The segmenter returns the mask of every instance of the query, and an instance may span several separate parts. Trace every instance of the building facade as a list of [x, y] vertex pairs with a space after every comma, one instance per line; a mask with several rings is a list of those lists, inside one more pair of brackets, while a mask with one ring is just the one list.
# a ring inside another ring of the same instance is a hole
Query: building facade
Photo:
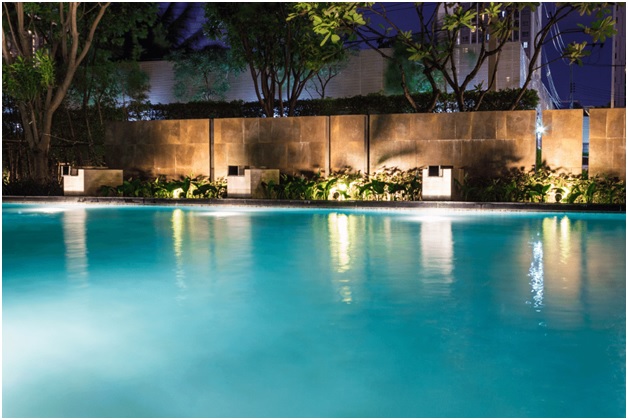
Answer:
[[625, 41], [626, 33], [626, 10], [625, 3], [621, 3], [613, 5], [613, 19], [615, 20], [617, 33], [613, 38], [612, 64], [611, 77], [611, 107], [621, 108], [626, 106], [626, 45]]

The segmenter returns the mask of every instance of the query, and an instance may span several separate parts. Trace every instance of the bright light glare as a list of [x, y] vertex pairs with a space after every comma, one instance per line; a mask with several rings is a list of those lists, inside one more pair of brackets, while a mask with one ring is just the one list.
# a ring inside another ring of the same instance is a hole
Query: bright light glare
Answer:
[[181, 194], [183, 193], [183, 189], [182, 188], [178, 188], [174, 190], [173, 191], [173, 198], [177, 199], [180, 198]]
[[241, 214], [237, 212], [221, 211], [216, 211], [212, 212], [203, 212], [198, 214], [204, 216], [217, 217], [228, 217], [240, 215]]
[[67, 208], [49, 207], [51, 208], [40, 208], [26, 209], [22, 210], [22, 212], [27, 213], [37, 213], [52, 214], [64, 212], [70, 209]]
[[536, 127], [536, 133], [541, 135], [545, 133], [546, 129], [542, 124], [538, 124]]
[[449, 221], [452, 220], [448, 217], [441, 216], [435, 215], [423, 215], [421, 216], [411, 217], [410, 220], [420, 222], [428, 222], [426, 223], [435, 222]]

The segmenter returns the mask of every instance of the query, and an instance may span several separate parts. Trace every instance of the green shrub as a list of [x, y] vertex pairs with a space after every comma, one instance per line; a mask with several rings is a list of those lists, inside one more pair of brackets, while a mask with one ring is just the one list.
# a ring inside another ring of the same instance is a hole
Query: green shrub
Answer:
[[[419, 93], [411, 95], [418, 108], [414, 110], [404, 95], [385, 95], [378, 93], [345, 98], [325, 99], [307, 99], [298, 101], [295, 110], [295, 116], [363, 115], [377, 114], [422, 113], [428, 112], [432, 97], [430, 93]], [[233, 102], [207, 101], [205, 102], [177, 103], [150, 105], [145, 112], [143, 119], [165, 120], [178, 119], [223, 118], [259, 118], [265, 116], [258, 102], [231, 101]], [[487, 92], [478, 110], [483, 111], [509, 110], [510, 104], [518, 93], [520, 89], [507, 89], [496, 92]], [[433, 112], [456, 112], [458, 108], [454, 95], [442, 93]], [[537, 93], [533, 90], [527, 90], [516, 110], [530, 110], [535, 108], [539, 100]], [[469, 107], [474, 107], [479, 97], [479, 91], [469, 91], [465, 93], [466, 102]], [[280, 113], [278, 107], [275, 112]]]
[[222, 179], [212, 182], [205, 177], [197, 177], [193, 178], [188, 176], [178, 180], [172, 180], [168, 181], [161, 177], [159, 177], [154, 180], [145, 180], [129, 178], [128, 180], [124, 180], [122, 185], [116, 186], [102, 186], [99, 193], [104, 196], [131, 197], [162, 198], [224, 198], [226, 195], [226, 180]]
[[328, 177], [322, 177], [319, 173], [310, 178], [303, 175], [297, 176], [282, 174], [280, 184], [270, 182], [262, 185], [267, 198], [276, 199], [309, 200], [351, 200], [374, 201], [397, 201], [420, 200], [421, 184], [419, 169], [404, 171], [397, 168], [386, 168], [371, 176], [347, 171], [334, 172]]
[[[544, 166], [538, 170], [532, 169], [527, 171], [523, 168], [512, 169], [497, 177], [486, 178], [465, 176], [463, 182], [455, 182], [462, 201], [483, 202], [584, 203], [625, 204], [625, 182], [616, 178], [604, 177], [589, 178], [585, 175], [559, 174]], [[421, 201], [422, 183], [420, 169], [404, 170], [397, 168], [386, 168], [371, 175], [345, 171], [332, 173], [329, 177], [322, 177], [319, 173], [311, 177], [282, 174], [280, 183], [269, 182], [263, 185], [266, 197], [271, 199], [312, 200], [400, 201]]]
[[586, 173], [581, 175], [567, 174], [559, 174], [545, 166], [537, 170], [533, 169], [526, 171], [522, 168], [513, 169], [499, 177], [487, 178], [473, 178], [465, 177], [464, 182], [457, 184], [463, 201], [494, 202], [540, 202], [565, 203], [625, 204], [625, 181], [615, 178], [603, 176], [588, 177]]

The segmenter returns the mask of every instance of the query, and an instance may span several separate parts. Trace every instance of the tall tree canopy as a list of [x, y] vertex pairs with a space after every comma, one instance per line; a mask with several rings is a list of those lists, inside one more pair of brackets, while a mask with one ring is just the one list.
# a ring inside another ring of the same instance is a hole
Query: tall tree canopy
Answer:
[[51, 3], [5, 3], [1, 6], [3, 11], [2, 38], [3, 75], [3, 92], [14, 99], [20, 112], [24, 134], [32, 154], [34, 167], [33, 172], [37, 179], [43, 180], [49, 177], [49, 167], [48, 158], [51, 140], [51, 132], [53, 115], [63, 102], [78, 68], [87, 55], [93, 43], [96, 32], [110, 4], [106, 3], [81, 3], [73, 2]]
[[219, 45], [212, 45], [198, 51], [187, 52], [181, 51], [176, 51], [169, 55], [169, 60], [174, 62], [175, 83], [174, 90], [175, 97], [179, 100], [185, 102], [219, 100], [224, 100], [225, 94], [229, 89], [230, 85], [229, 80], [229, 75], [235, 75], [243, 71], [243, 66], [230, 58], [231, 50]]
[[[485, 93], [491, 89], [499, 63], [500, 54], [516, 27], [515, 13], [527, 7], [534, 11], [540, 3], [415, 3], [412, 14], [416, 17], [409, 27], [404, 27], [388, 13], [384, 3], [299, 3], [295, 5], [297, 16], [307, 16], [310, 20], [315, 33], [324, 37], [324, 42], [341, 43], [349, 36], [361, 40], [372, 48], [379, 50], [378, 44], [373, 41], [393, 38], [406, 48], [409, 60], [421, 63], [423, 72], [432, 86], [434, 106], [441, 91], [434, 75], [440, 73], [455, 96], [461, 111], [478, 108]], [[605, 11], [607, 3], [557, 3], [539, 29], [533, 42], [528, 71], [519, 96], [513, 102], [512, 106], [514, 110], [532, 78], [535, 70], [539, 68], [538, 60], [542, 46], [551, 40], [550, 29], [572, 14], [596, 14], [598, 19], [589, 27], [580, 26], [581, 32], [590, 35], [596, 43], [615, 33], [613, 20]], [[481, 33], [479, 49], [468, 73], [461, 75], [456, 66], [458, 36], [464, 27]], [[488, 60], [490, 69], [487, 86], [479, 87], [481, 94], [477, 103], [470, 105], [465, 101], [465, 94], [474, 78]], [[567, 45], [562, 56], [577, 64], [587, 52], [584, 47], [588, 44], [584, 41]], [[406, 86], [402, 76], [402, 86], [410, 103], [416, 108]], [[365, 17], [367, 13], [376, 17], [385, 24], [377, 24]]]
[[[88, 54], [79, 67], [75, 75], [64, 105], [72, 109], [81, 108], [86, 131], [71, 131], [73, 141], [87, 142], [91, 161], [99, 162], [94, 146], [99, 133], [103, 133], [105, 121], [102, 115], [104, 107], [121, 107], [127, 117], [129, 103], [140, 103], [146, 100], [150, 87], [148, 74], [142, 71], [137, 61], [143, 52], [143, 48], [140, 42], [146, 38], [158, 15], [158, 4], [151, 2], [137, 2], [133, 3], [112, 3], [103, 17]], [[100, 117], [96, 128], [90, 120], [91, 109], [96, 109]]]
[[247, 64], [251, 75], [257, 97], [267, 117], [272, 117], [278, 107], [278, 115], [294, 115], [297, 101], [306, 85], [325, 65], [343, 59], [344, 51], [342, 44], [327, 43], [321, 46], [322, 37], [312, 31], [307, 17], [298, 16], [288, 19], [293, 10], [293, 3], [207, 3], [205, 9], [207, 21], [205, 29], [209, 37], [222, 40], [231, 47], [233, 59]]
[[187, 53], [201, 50], [209, 45], [212, 41], [205, 37], [202, 27], [196, 24], [199, 14], [203, 13], [202, 3], [189, 3], [170, 2], [166, 3], [160, 3], [154, 24], [149, 27], [147, 35], [144, 39], [140, 40], [140, 44], [143, 48], [141, 60], [158, 60], [167, 59], [172, 52]]

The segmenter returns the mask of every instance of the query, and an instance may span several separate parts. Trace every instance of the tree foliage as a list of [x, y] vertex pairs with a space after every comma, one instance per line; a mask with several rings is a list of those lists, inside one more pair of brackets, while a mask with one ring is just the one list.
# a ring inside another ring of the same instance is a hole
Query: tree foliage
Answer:
[[[155, 22], [149, 27], [145, 38], [139, 39], [142, 49], [141, 60], [159, 60], [166, 59], [173, 51], [182, 52], [191, 52], [201, 50], [207, 46], [211, 41], [205, 38], [202, 28], [197, 28], [195, 22], [202, 7], [200, 3], [189, 3], [169, 2], [160, 3]], [[191, 28], [195, 28], [192, 32]]]
[[307, 18], [299, 16], [289, 17], [293, 6], [289, 3], [207, 3], [205, 7], [207, 22], [205, 26], [206, 33], [211, 37], [224, 40], [232, 50], [234, 60], [246, 63], [250, 72], [257, 98], [267, 117], [274, 117], [274, 109], [278, 108], [282, 117], [285, 109], [288, 115], [293, 115], [295, 105], [306, 85], [324, 66], [342, 58], [344, 50], [340, 44], [324, 43], [322, 37], [312, 32]]
[[242, 64], [231, 58], [231, 50], [218, 45], [206, 47], [202, 50], [189, 52], [177, 51], [169, 55], [169, 60], [174, 63], [174, 73], [175, 79], [174, 94], [177, 99], [184, 102], [216, 100], [222, 100], [230, 87], [230, 76], [234, 76], [245, 70]]
[[[349, 36], [359, 39], [374, 49], [379, 50], [379, 46], [372, 40], [393, 39], [405, 47], [408, 60], [422, 63], [422, 71], [431, 84], [434, 95], [434, 105], [442, 91], [435, 79], [434, 74], [442, 74], [450, 90], [455, 94], [460, 110], [468, 110], [465, 99], [466, 92], [470, 90], [470, 84], [487, 61], [494, 60], [493, 71], [489, 74], [487, 86], [477, 89], [482, 95], [491, 90], [499, 64], [500, 53], [516, 28], [515, 13], [527, 7], [534, 11], [540, 3], [414, 3], [414, 13], [418, 18], [412, 24], [420, 29], [416, 32], [401, 26], [390, 16], [384, 3], [299, 3], [295, 5], [297, 16], [308, 16], [315, 33], [324, 37], [323, 43], [341, 43]], [[543, 45], [550, 41], [550, 29], [574, 13], [587, 14], [596, 14], [597, 20], [589, 27], [581, 26], [581, 31], [591, 36], [594, 41], [603, 41], [615, 32], [613, 21], [607, 17], [606, 3], [557, 3], [533, 40], [532, 51], [526, 79], [523, 84], [521, 92], [525, 92], [538, 66], [537, 62]], [[469, 73], [461, 74], [455, 66], [459, 33], [466, 28], [480, 33], [480, 47]], [[587, 54], [585, 42], [570, 44], [562, 54], [572, 62], [581, 63], [581, 58]], [[372, 20], [364, 16], [368, 13], [386, 22], [382, 26], [374, 24]], [[408, 100], [412, 103], [406, 82], [402, 78], [402, 86]], [[511, 109], [516, 108], [519, 97], [512, 102]]]
[[[423, 72], [424, 68], [423, 64], [419, 61], [413, 61], [409, 59], [405, 48], [399, 43], [393, 43], [392, 47], [393, 49], [392, 56], [393, 60], [389, 60], [389, 64], [386, 69], [385, 76], [385, 93], [396, 95], [400, 95], [404, 93], [402, 85], [405, 83], [410, 94], [432, 92], [432, 86], [430, 82]], [[445, 81], [441, 74], [435, 73], [433, 76], [438, 86], [445, 91]]]
[[[3, 67], [3, 91], [13, 96], [20, 113], [24, 136], [32, 153], [35, 177], [42, 180], [49, 176], [48, 157], [51, 139], [52, 122], [54, 114], [61, 105], [69, 89], [78, 68], [87, 55], [95, 37], [95, 33], [110, 3], [3, 3], [2, 45]], [[28, 94], [22, 94], [17, 87], [28, 83]]]

